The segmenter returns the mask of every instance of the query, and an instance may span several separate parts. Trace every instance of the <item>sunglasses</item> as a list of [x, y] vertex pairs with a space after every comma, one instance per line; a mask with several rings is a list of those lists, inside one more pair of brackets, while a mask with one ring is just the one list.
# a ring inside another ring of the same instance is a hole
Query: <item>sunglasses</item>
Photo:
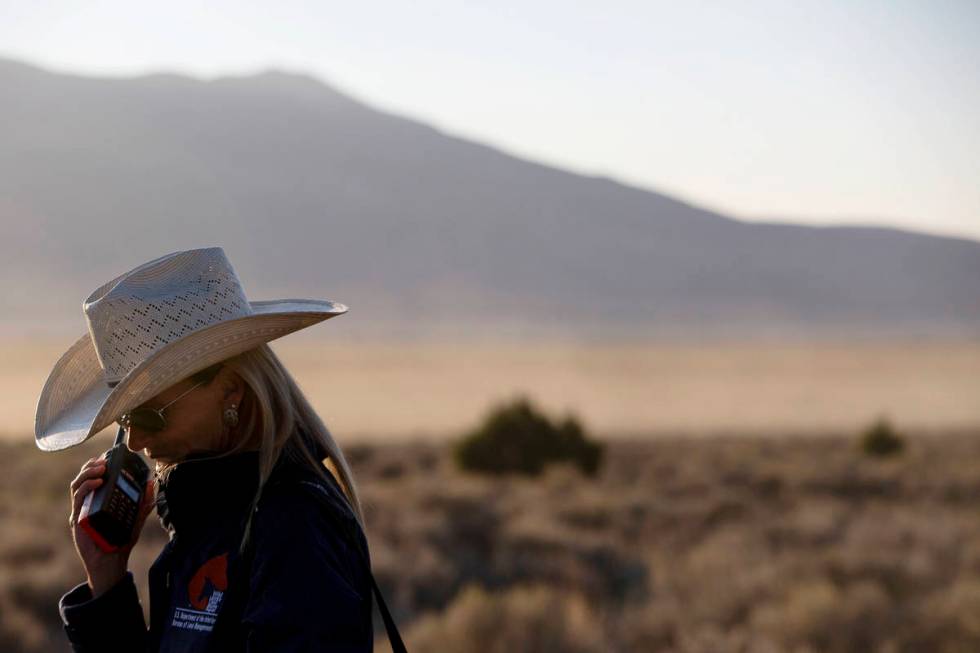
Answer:
[[167, 423], [164, 415], [164, 411], [193, 390], [207, 382], [205, 381], [201, 381], [193, 386], [173, 400], [164, 406], [158, 409], [154, 409], [143, 407], [137, 408], [121, 415], [117, 423], [126, 428], [136, 427], [141, 430], [158, 432], [166, 428]]

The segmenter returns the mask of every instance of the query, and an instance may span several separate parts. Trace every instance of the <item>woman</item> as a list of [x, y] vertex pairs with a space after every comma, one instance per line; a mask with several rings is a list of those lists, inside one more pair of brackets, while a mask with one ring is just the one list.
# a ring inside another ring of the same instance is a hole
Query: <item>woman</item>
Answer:
[[[82, 304], [90, 330], [57, 362], [39, 398], [35, 426], [37, 446], [49, 452], [77, 445], [116, 421], [127, 430], [129, 450], [142, 452], [156, 463], [155, 480], [149, 481], [130, 542], [116, 550], [104, 550], [82, 518], [86, 498], [104, 483], [105, 458], [89, 459], [70, 484], [72, 533], [87, 579], [63, 596], [59, 606], [68, 638], [76, 651], [372, 651], [372, 589], [376, 595], [394, 651], [405, 650], [372, 576], [361, 508], [351, 471], [335, 441], [267, 342], [347, 311], [344, 305], [318, 300], [248, 301], [221, 247], [178, 252], [150, 261], [100, 287]], [[149, 572], [150, 624], [147, 628], [127, 559], [153, 506], [171, 537]]]

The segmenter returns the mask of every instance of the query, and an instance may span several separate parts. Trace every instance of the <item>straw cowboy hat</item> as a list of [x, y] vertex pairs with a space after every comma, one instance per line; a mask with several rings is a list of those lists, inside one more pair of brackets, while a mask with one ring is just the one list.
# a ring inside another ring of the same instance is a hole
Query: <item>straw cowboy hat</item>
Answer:
[[89, 331], [70, 347], [55, 364], [41, 392], [35, 413], [35, 439], [40, 450], [55, 451], [78, 445], [113, 423], [118, 417], [190, 375], [238, 353], [346, 312], [347, 306], [335, 302], [311, 299], [247, 300], [236, 274], [220, 246], [171, 253], [143, 264], [97, 288], [82, 304]]

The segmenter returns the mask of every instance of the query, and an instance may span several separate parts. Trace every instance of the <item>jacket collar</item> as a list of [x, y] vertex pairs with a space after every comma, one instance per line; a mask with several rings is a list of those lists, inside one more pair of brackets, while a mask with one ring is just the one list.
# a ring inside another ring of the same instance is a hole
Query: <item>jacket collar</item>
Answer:
[[[158, 479], [156, 501], [157, 513], [163, 527], [171, 533], [205, 529], [230, 519], [244, 521], [250, 511], [258, 488], [259, 474], [259, 451], [245, 451], [218, 457], [208, 456], [188, 459], [175, 465], [163, 479]], [[281, 452], [267, 483], [286, 478], [317, 479], [316, 474], [305, 468], [294, 448], [287, 444]], [[304, 439], [320, 460], [329, 455], [303, 429], [299, 429], [298, 436]], [[339, 485], [333, 482], [334, 489], [340, 494]]]
[[259, 451], [246, 451], [226, 456], [191, 459], [183, 461], [174, 466], [165, 477], [158, 481], [156, 501], [157, 513], [164, 528], [171, 532], [193, 531], [227, 519], [245, 519], [258, 487], [259, 473]]

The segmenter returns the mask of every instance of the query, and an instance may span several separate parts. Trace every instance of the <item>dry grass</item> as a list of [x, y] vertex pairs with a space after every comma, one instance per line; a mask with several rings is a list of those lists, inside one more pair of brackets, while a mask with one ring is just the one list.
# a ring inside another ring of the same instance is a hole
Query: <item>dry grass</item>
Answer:
[[[554, 467], [541, 479], [468, 477], [453, 469], [445, 446], [423, 442], [347, 446], [366, 505], [375, 572], [413, 653], [439, 652], [555, 651], [798, 652], [813, 651], [954, 652], [980, 649], [980, 432], [910, 437], [908, 450], [896, 459], [874, 460], [861, 456], [848, 438], [709, 438], [611, 442], [606, 466], [594, 482], [568, 467]], [[0, 480], [0, 651], [64, 651], [56, 610], [57, 597], [82, 577], [67, 533], [67, 482], [82, 461], [107, 443], [59, 454], [40, 454], [30, 445], [0, 445], [8, 469]], [[151, 521], [135, 557], [138, 578], [163, 543], [159, 527]], [[378, 651], [388, 650], [383, 631], [377, 631]]]

